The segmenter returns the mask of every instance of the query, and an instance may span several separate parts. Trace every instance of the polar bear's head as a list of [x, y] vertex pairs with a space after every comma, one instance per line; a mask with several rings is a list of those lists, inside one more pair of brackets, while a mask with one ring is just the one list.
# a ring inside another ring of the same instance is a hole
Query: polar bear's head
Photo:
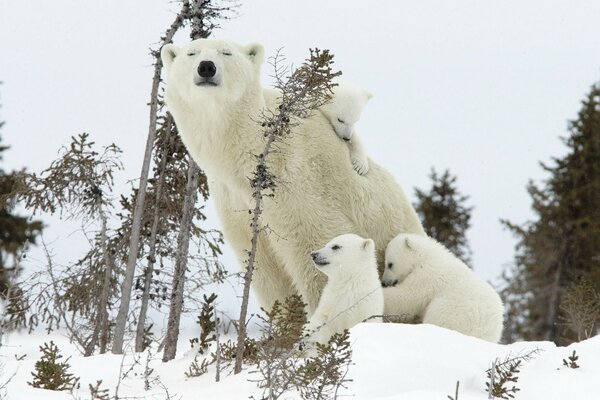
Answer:
[[423, 251], [424, 241], [430, 240], [427, 237], [415, 234], [399, 234], [389, 242], [386, 250], [384, 272], [382, 276], [382, 282], [384, 286], [393, 286], [402, 281], [416, 268], [423, 263], [422, 257], [424, 253]]
[[167, 101], [178, 101], [196, 108], [210, 103], [231, 104], [242, 98], [250, 89], [255, 90], [260, 89], [259, 74], [264, 55], [264, 50], [261, 44], [254, 44], [243, 46], [227, 41], [219, 40], [197, 39], [179, 48], [172, 44], [165, 45], [161, 50], [161, 58], [166, 71], [166, 93]]
[[330, 278], [340, 274], [344, 275], [358, 273], [361, 268], [376, 268], [375, 249], [375, 245], [373, 239], [366, 239], [354, 234], [344, 234], [333, 239], [321, 249], [311, 253], [311, 257], [316, 267]]
[[330, 102], [322, 106], [321, 110], [330, 121], [337, 135], [344, 140], [350, 140], [352, 136], [354, 125], [360, 118], [360, 116], [367, 102], [372, 96], [369, 92], [355, 85], [348, 83], [340, 83], [333, 88], [333, 94]]

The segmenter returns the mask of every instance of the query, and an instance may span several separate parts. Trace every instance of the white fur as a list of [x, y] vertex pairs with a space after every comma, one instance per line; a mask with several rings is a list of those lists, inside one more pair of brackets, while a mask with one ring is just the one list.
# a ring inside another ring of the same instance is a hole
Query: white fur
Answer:
[[[308, 305], [309, 316], [315, 310], [326, 278], [315, 269], [308, 254], [334, 236], [350, 232], [372, 238], [376, 242], [379, 269], [383, 269], [384, 249], [394, 236], [402, 232], [424, 233], [416, 214], [400, 187], [389, 173], [370, 160], [370, 173], [362, 177], [353, 171], [344, 143], [335, 136], [330, 123], [320, 111], [298, 122], [292, 133], [268, 156], [268, 166], [279, 182], [274, 197], [265, 197], [261, 221], [270, 228], [262, 232], [258, 241], [257, 264], [253, 279], [253, 288], [262, 307], [270, 309], [274, 301], [299, 293]], [[165, 100], [174, 117], [183, 141], [193, 158], [207, 175], [212, 198], [220, 218], [225, 239], [235, 252], [240, 264], [245, 267], [251, 237], [248, 211], [253, 203], [249, 180], [256, 166], [256, 156], [264, 147], [263, 129], [259, 122], [265, 107], [276, 112], [278, 104], [276, 90], [262, 90], [259, 78], [264, 51], [260, 45], [241, 46], [232, 42], [200, 39], [178, 48], [170, 44], [161, 50], [166, 72]], [[215, 62], [220, 83], [216, 86], [196, 86], [197, 68], [202, 59]]]
[[363, 175], [367, 173], [369, 168], [366, 152], [355, 130], [354, 126], [359, 119], [362, 112], [368, 100], [372, 98], [372, 94], [365, 90], [355, 85], [348, 83], [340, 83], [333, 88], [333, 94], [330, 102], [320, 107], [321, 110], [329, 120], [338, 136], [347, 142], [350, 152], [350, 158], [355, 169], [359, 174]]
[[390, 242], [386, 251], [386, 266], [382, 279], [386, 286], [397, 282], [396, 286], [384, 288], [385, 306], [385, 314], [399, 314], [410, 318], [419, 317], [423, 322], [447, 328], [492, 342], [498, 342], [503, 328], [503, 304], [497, 293], [490, 285], [479, 278], [460, 260], [439, 243], [428, 237], [410, 234], [400, 234]]
[[377, 269], [374, 242], [370, 239], [365, 239], [355, 234], [344, 234], [333, 239], [321, 249], [311, 254], [315, 267], [327, 276], [327, 283], [324, 288], [317, 308], [307, 325], [305, 330], [310, 336], [310, 340], [325, 344], [333, 334], [342, 332], [365, 320], [380, 322], [381, 318], [376, 316], [382, 315], [384, 307], [384, 299]]

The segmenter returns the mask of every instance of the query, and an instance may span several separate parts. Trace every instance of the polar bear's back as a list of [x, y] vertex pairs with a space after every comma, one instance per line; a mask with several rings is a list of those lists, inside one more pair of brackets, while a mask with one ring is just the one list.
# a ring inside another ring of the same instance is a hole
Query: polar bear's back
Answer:
[[[297, 237], [314, 238], [316, 249], [334, 237], [346, 233], [353, 233], [375, 240], [379, 265], [382, 269], [385, 249], [389, 241], [400, 232], [410, 232], [425, 235], [420, 221], [401, 188], [390, 174], [370, 159], [370, 171], [362, 177], [353, 170], [347, 145], [336, 135], [327, 119], [320, 111], [316, 110], [307, 118], [300, 120], [290, 136], [277, 145], [277, 151], [270, 160], [275, 174], [281, 182], [276, 191], [276, 201], [288, 204], [285, 208], [279, 207], [278, 211], [286, 214], [270, 220], [300, 225]], [[277, 106], [277, 91], [265, 91], [267, 107], [275, 110]], [[292, 181], [303, 184], [285, 185]]]

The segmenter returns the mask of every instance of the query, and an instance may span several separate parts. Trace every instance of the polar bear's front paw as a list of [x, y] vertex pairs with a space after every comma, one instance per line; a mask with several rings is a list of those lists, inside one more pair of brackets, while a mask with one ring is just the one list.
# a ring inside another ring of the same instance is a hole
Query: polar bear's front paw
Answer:
[[351, 160], [353, 167], [358, 174], [360, 175], [364, 175], [368, 172], [369, 168], [368, 158], [365, 156], [366, 157], [362, 157], [355, 155], [351, 155]]

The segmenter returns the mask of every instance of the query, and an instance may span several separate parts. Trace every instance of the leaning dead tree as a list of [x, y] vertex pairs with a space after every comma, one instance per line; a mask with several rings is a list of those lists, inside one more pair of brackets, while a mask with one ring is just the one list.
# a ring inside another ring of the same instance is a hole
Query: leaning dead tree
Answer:
[[[156, 145], [157, 134], [160, 129], [159, 122], [164, 103], [160, 95], [162, 63], [160, 56], [160, 48], [166, 44], [171, 43], [176, 32], [187, 25], [192, 25], [193, 37], [206, 37], [212, 29], [219, 27], [216, 23], [217, 18], [226, 18], [222, 14], [235, 8], [235, 4], [225, 7], [215, 5], [213, 0], [183, 0], [181, 4], [181, 9], [159, 42], [157, 48], [152, 50], [151, 54], [154, 59], [154, 71], [151, 90], [149, 126], [146, 146], [138, 190], [135, 192], [129, 235], [129, 248], [123, 283], [121, 289], [121, 300], [115, 324], [112, 352], [116, 354], [122, 354], [125, 334], [137, 264], [143, 251], [147, 251], [147, 262], [141, 286], [143, 292], [141, 296], [142, 302], [136, 335], [136, 349], [141, 349], [150, 293], [156, 257], [161, 225], [166, 218], [157, 207], [149, 207], [146, 203], [148, 195], [152, 193], [152, 204], [157, 205], [164, 203], [169, 195], [164, 184], [160, 185], [160, 174], [155, 180], [158, 184], [149, 183], [149, 174], [153, 150], [161, 147]], [[194, 230], [192, 219], [197, 218], [198, 213], [194, 210], [198, 188], [205, 198], [208, 194], [204, 176], [184, 150], [189, 174], [197, 183], [193, 190], [189, 190], [181, 203], [188, 212], [180, 212], [188, 217], [181, 218], [177, 230], [184, 231]], [[180, 251], [180, 260], [188, 257], [187, 251]], [[176, 265], [183, 265], [184, 271], [186, 267], [185, 261], [177, 261]], [[181, 240], [190, 240], [190, 235], [183, 234]], [[207, 245], [215, 253], [215, 243]], [[198, 36], [199, 29], [193, 26], [201, 26], [202, 35]], [[173, 131], [176, 136], [176, 131], [173, 125]], [[182, 276], [176, 272], [174, 276]]]
[[250, 287], [255, 266], [258, 238], [264, 228], [261, 224], [261, 217], [264, 197], [274, 197], [277, 178], [269, 169], [267, 160], [276, 143], [285, 140], [296, 126], [300, 123], [300, 119], [307, 117], [311, 112], [330, 100], [334, 85], [331, 81], [342, 73], [332, 71], [333, 55], [327, 50], [311, 49], [309, 58], [285, 80], [287, 70], [279, 65], [280, 59], [279, 53], [274, 57], [272, 63], [274, 67], [276, 81], [275, 88], [281, 92], [281, 103], [275, 112], [264, 112], [261, 123], [265, 144], [262, 152], [256, 156], [257, 164], [250, 182], [254, 207], [251, 211], [252, 216], [250, 223], [252, 234], [246, 270], [244, 276], [244, 284], [242, 301], [238, 323], [238, 335], [236, 361], [234, 370], [236, 374], [241, 372], [246, 336], [246, 324]]
[[[122, 354], [125, 329], [130, 306], [130, 302], [139, 248], [143, 214], [152, 150], [156, 135], [159, 102], [158, 97], [161, 78], [162, 63], [159, 50], [153, 50], [151, 54], [155, 60], [150, 100], [149, 127], [138, 191], [133, 215], [129, 241], [129, 250], [124, 279], [121, 288], [121, 297], [119, 309], [115, 324], [112, 350], [113, 354]], [[182, 8], [169, 28], [161, 39], [159, 47], [171, 42], [174, 35], [184, 23], [184, 16], [189, 13], [189, 2], [182, 2]]]

